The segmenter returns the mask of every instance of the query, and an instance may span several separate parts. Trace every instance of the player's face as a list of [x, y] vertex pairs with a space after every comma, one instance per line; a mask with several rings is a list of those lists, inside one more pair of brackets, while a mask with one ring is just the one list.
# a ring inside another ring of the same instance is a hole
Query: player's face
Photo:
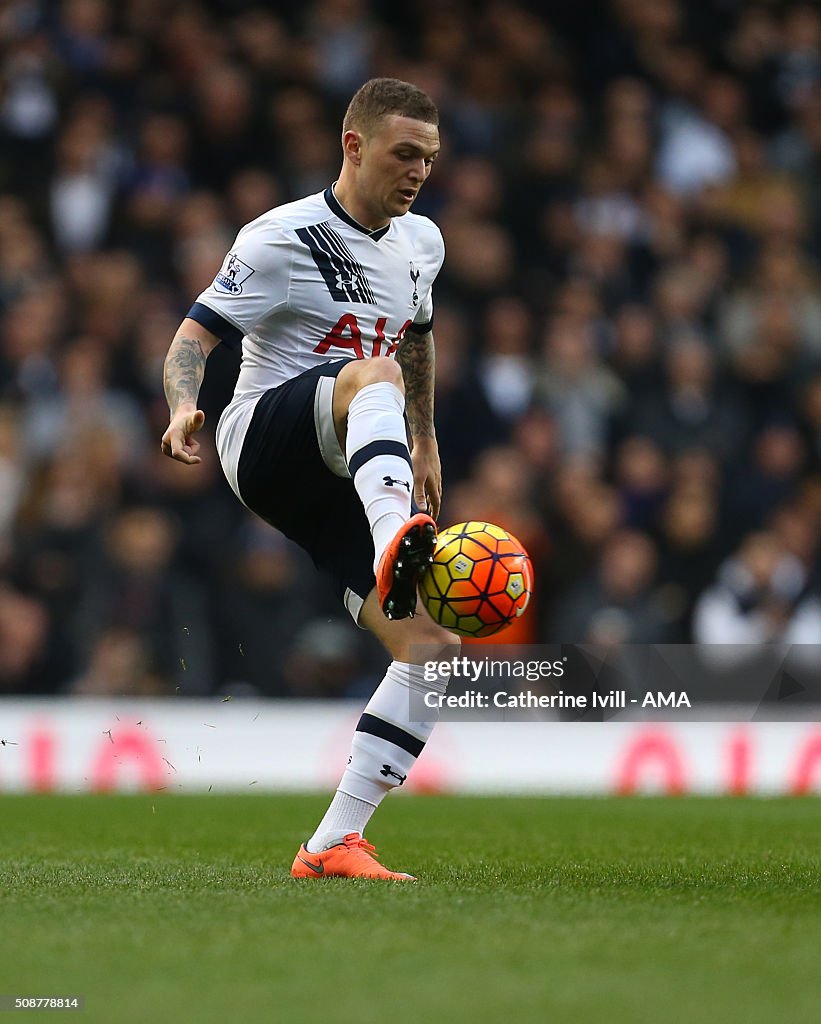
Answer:
[[382, 119], [374, 134], [362, 139], [360, 171], [358, 181], [360, 203], [369, 211], [371, 223], [366, 226], [375, 227], [393, 217], [404, 215], [410, 208], [429, 174], [440, 148], [438, 126], [397, 115], [388, 115]]

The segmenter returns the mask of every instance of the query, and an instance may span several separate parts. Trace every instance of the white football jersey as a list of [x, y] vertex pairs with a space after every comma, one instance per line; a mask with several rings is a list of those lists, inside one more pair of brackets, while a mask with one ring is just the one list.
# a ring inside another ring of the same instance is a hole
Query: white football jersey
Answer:
[[432, 286], [444, 259], [444, 245], [440, 231], [428, 218], [410, 213], [391, 219], [388, 226], [372, 232], [358, 223], [341, 206], [330, 187], [323, 192], [271, 210], [242, 228], [213, 283], [200, 295], [188, 315], [230, 344], [241, 340], [242, 360], [234, 397], [220, 419], [216, 441], [226, 475], [237, 492], [236, 470], [244, 432], [260, 395], [312, 367], [342, 357], [393, 356], [408, 329], [423, 333], [431, 328], [433, 316]]

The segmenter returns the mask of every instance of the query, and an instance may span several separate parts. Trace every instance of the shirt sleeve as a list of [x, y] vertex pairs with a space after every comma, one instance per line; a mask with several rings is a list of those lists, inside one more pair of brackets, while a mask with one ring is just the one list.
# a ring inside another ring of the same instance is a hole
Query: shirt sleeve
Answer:
[[287, 307], [292, 255], [292, 245], [280, 229], [273, 225], [260, 225], [255, 222], [242, 229], [211, 285], [201, 293], [189, 314], [199, 322], [208, 319], [208, 311], [216, 315], [226, 326], [218, 331], [219, 321], [214, 320], [204, 325], [227, 340], [235, 340], [237, 330], [242, 337], [252, 331], [271, 314]]
[[434, 281], [440, 270], [444, 260], [444, 242], [440, 233], [437, 228], [435, 237], [437, 242], [436, 248], [432, 256], [433, 272], [429, 279], [429, 285], [420, 299], [417, 311], [409, 330], [415, 333], [424, 334], [430, 331], [433, 325], [433, 314], [434, 310], [432, 289]]
[[414, 333], [421, 334], [425, 334], [432, 330], [433, 322], [433, 306], [432, 289], [428, 289], [426, 296], [419, 302], [419, 308], [413, 321], [408, 329]]

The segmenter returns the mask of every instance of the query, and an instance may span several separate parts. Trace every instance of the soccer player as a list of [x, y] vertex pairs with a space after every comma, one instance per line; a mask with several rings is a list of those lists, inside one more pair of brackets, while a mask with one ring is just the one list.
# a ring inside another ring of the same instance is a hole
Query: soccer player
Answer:
[[416, 609], [417, 580], [432, 558], [441, 493], [441, 472], [433, 419], [434, 352], [431, 289], [445, 255], [440, 232], [429, 219], [409, 212], [439, 153], [438, 111], [428, 95], [409, 83], [379, 77], [364, 84], [352, 98], [342, 125], [343, 164], [338, 181], [321, 193], [275, 208], [243, 227], [212, 284], [198, 297], [173, 339], [164, 365], [164, 386], [172, 417], [162, 440], [163, 453], [191, 466], [199, 462], [197, 434], [205, 420], [196, 403], [208, 353], [219, 343], [242, 346], [242, 365], [233, 398], [219, 420], [215, 438], [222, 467], [233, 490], [246, 506], [302, 546], [331, 578], [355, 622], [374, 633], [393, 659], [357, 725], [348, 764], [324, 818], [296, 856], [291, 872], [296, 877], [346, 876], [410, 880], [413, 876], [383, 868], [363, 834], [372, 813], [387, 793], [404, 782], [435, 724], [410, 720], [410, 693], [444, 692], [445, 681], [425, 682], [416, 647], [439, 648], [459, 640]]

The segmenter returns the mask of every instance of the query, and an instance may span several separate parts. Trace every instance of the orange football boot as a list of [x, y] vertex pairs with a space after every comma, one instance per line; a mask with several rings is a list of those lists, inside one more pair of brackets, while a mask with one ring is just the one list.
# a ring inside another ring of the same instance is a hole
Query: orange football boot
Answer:
[[426, 513], [417, 513], [403, 525], [386, 548], [379, 561], [376, 574], [376, 584], [380, 606], [388, 619], [402, 619], [414, 616], [416, 609], [418, 579], [433, 561], [437, 533], [435, 521]]
[[354, 832], [345, 836], [342, 842], [321, 853], [309, 853], [304, 844], [300, 848], [292, 865], [291, 874], [294, 878], [312, 878], [335, 877], [366, 878], [405, 881], [416, 881], [415, 877], [406, 873], [390, 871], [376, 860], [375, 847], [364, 839], [359, 833]]

